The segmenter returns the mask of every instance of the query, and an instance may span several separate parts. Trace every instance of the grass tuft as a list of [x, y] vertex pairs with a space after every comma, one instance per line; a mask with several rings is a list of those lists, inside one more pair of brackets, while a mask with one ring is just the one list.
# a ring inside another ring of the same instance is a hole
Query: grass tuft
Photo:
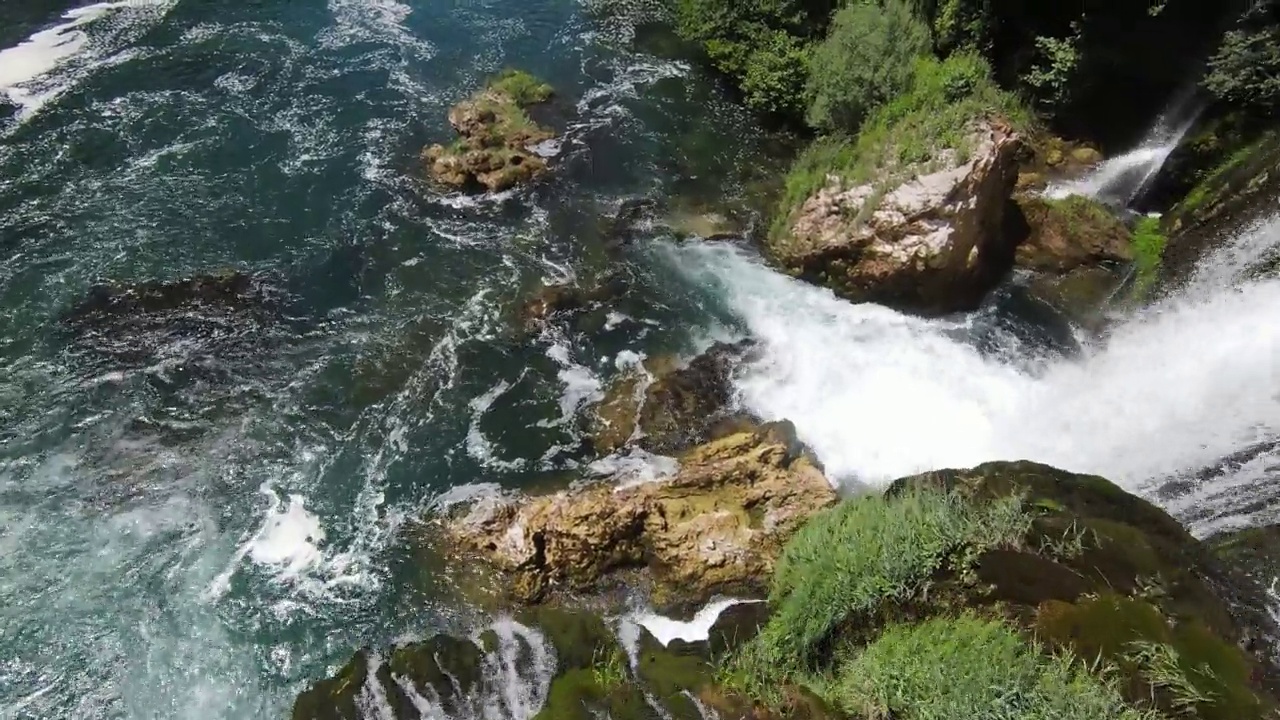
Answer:
[[823, 690], [829, 700], [858, 717], [915, 720], [978, 718], [991, 720], [1157, 720], [1158, 714], [1127, 706], [1112, 674], [1101, 668], [1091, 669], [1070, 654], [1047, 655], [1001, 622], [965, 615], [955, 618], [937, 618], [915, 625], [890, 626], [874, 643], [848, 656]]
[[1136, 275], [1132, 297], [1140, 301], [1145, 299], [1157, 280], [1167, 242], [1167, 238], [1161, 230], [1161, 218], [1157, 216], [1145, 216], [1138, 221], [1135, 227], [1132, 242], [1135, 259], [1135, 271]]
[[514, 69], [507, 69], [489, 81], [488, 88], [493, 91], [507, 96], [518, 105], [523, 107], [548, 101], [554, 94], [553, 88], [526, 71]]

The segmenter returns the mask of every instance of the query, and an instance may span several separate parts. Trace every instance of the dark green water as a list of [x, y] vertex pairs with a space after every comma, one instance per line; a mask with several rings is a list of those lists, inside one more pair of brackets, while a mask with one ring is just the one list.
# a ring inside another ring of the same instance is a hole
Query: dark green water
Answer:
[[[416, 558], [411, 523], [445, 490], [480, 482], [519, 487], [582, 463], [574, 414], [612, 372], [620, 350], [690, 349], [700, 340], [679, 321], [701, 302], [633, 246], [610, 257], [597, 222], [626, 197], [718, 197], [758, 175], [759, 132], [705, 77], [637, 49], [625, 17], [600, 19], [575, 0], [444, 2], [368, 0], [214, 2], [172, 0], [88, 6], [7, 3], [0, 13], [1, 64], [25, 81], [1, 90], [0, 187], [0, 718], [238, 718], [284, 716], [297, 690], [348, 658], [354, 648], [447, 628], [463, 609], [438, 602], [438, 581]], [[509, 65], [532, 69], [561, 91], [552, 119], [566, 136], [555, 180], [531, 191], [478, 201], [442, 195], [420, 182], [414, 160], [422, 145], [450, 137], [444, 113], [488, 74]], [[231, 269], [261, 274], [274, 304], [206, 316], [105, 322], [78, 333], [61, 319], [97, 283], [163, 282]], [[607, 264], [627, 268], [631, 287], [612, 320], [581, 332], [522, 337], [513, 329], [512, 311], [542, 280], [590, 279]]]

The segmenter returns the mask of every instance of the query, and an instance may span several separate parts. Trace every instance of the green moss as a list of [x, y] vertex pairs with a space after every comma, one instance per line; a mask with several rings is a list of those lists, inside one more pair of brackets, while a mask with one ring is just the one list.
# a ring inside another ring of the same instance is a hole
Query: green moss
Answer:
[[1223, 640], [1200, 622], [1187, 619], [1172, 625], [1158, 606], [1145, 600], [1110, 593], [1076, 603], [1048, 602], [1040, 610], [1035, 630], [1039, 637], [1057, 647], [1065, 647], [1084, 657], [1098, 657], [1115, 665], [1129, 681], [1130, 695], [1135, 699], [1152, 698], [1159, 708], [1176, 713], [1193, 696], [1195, 716], [1207, 720], [1243, 720], [1266, 717], [1275, 708], [1254, 692], [1251, 683], [1253, 663], [1238, 647]]
[[507, 96], [515, 103], [522, 107], [547, 102], [554, 94], [553, 88], [527, 72], [515, 69], [507, 69], [489, 81], [488, 88], [493, 91]]
[[1210, 172], [1186, 195], [1173, 213], [1178, 216], [1193, 217], [1217, 199], [1226, 186], [1223, 181], [1236, 169], [1244, 165], [1258, 150], [1261, 145], [1272, 137], [1268, 135], [1261, 140], [1237, 149]]
[[986, 61], [975, 53], [961, 52], [940, 61], [928, 56], [917, 60], [909, 89], [872, 112], [856, 138], [837, 136], [820, 139], [797, 159], [787, 177], [772, 231], [776, 237], [786, 233], [794, 211], [833, 176], [850, 186], [874, 181], [888, 188], [914, 173], [928, 172], [969, 158], [976, 123], [990, 117], [1000, 117], [1021, 131], [1034, 125], [1030, 112], [1012, 95], [996, 87]]
[[982, 552], [995, 547], [1019, 545], [1030, 527], [1031, 517], [1022, 510], [1020, 497], [1012, 496], [988, 503], [969, 503], [956, 494], [926, 490], [906, 493], [892, 498], [866, 497], [850, 500], [809, 520], [785, 547], [772, 580], [770, 603], [774, 612], [762, 633], [733, 656], [737, 678], [746, 690], [762, 691], [811, 664], [815, 651], [827, 641], [838, 626], [853, 617], [870, 613], [883, 604], [906, 601], [919, 592], [929, 579], [946, 565], [971, 566]]
[[989, 720], [1154, 720], [1156, 715], [1129, 707], [1115, 685], [1094, 675], [1070, 654], [1047, 657], [1002, 623], [966, 615], [956, 618], [937, 618], [917, 625], [891, 627], [865, 649], [851, 653], [823, 693], [847, 711], [859, 717], [892, 717], [899, 720], [930, 720], [944, 718], [982, 718]]
[[1139, 220], [1134, 229], [1132, 243], [1135, 259], [1135, 279], [1132, 297], [1139, 300], [1145, 299], [1157, 280], [1167, 242], [1167, 238], [1161, 230], [1161, 219], [1157, 216], [1145, 216]]

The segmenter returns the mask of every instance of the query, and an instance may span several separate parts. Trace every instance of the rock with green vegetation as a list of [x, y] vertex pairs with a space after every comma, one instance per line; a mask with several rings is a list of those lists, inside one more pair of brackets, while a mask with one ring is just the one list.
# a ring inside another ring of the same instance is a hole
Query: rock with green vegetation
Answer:
[[529, 107], [548, 101], [553, 93], [551, 87], [522, 71], [508, 70], [491, 80], [483, 89], [450, 110], [449, 122], [461, 138], [451, 145], [434, 145], [423, 151], [423, 159], [432, 178], [442, 185], [467, 191], [479, 190], [502, 191], [538, 177], [547, 170], [547, 162], [534, 150], [538, 144], [554, 138], [553, 132], [537, 124], [526, 112]]
[[1168, 239], [1161, 276], [1163, 282], [1176, 283], [1188, 277], [1201, 257], [1250, 225], [1270, 215], [1276, 198], [1280, 196], [1280, 129], [1262, 133], [1260, 138], [1236, 151], [1224, 160], [1189, 192], [1165, 217], [1161, 229]]
[[1016, 261], [1018, 266], [1040, 272], [1063, 274], [1079, 268], [1125, 264], [1133, 260], [1129, 229], [1107, 206], [1095, 200], [1081, 196], [1072, 196], [1061, 199], [1051, 199], [1040, 196], [1025, 196], [1017, 199], [1017, 203], [1027, 221], [1029, 232], [1028, 238], [1017, 247]]
[[732, 344], [718, 343], [684, 365], [674, 356], [664, 355], [646, 359], [643, 366], [629, 370], [611, 384], [602, 400], [590, 409], [589, 433], [595, 452], [609, 455], [631, 443], [653, 453], [668, 455], [686, 450], [699, 443], [710, 440], [715, 429], [725, 423], [731, 423], [732, 373], [752, 347], [750, 341]]
[[647, 569], [656, 602], [668, 604], [701, 602], [716, 594], [749, 594], [762, 590], [783, 543], [807, 517], [837, 501], [832, 487], [795, 438], [793, 428], [776, 424], [715, 440], [681, 455], [679, 471], [671, 478], [621, 487], [615, 482], [604, 482], [554, 494], [477, 505], [464, 516], [444, 520], [445, 536], [456, 548], [476, 555], [510, 576], [510, 592], [517, 601], [536, 602], [556, 591], [589, 591], [604, 588], [623, 570]]
[[827, 286], [850, 300], [875, 302], [924, 313], [941, 313], [974, 308], [1011, 267], [1019, 236], [1007, 226], [1024, 129], [1031, 122], [1014, 99], [992, 85], [985, 63], [974, 55], [955, 55], [943, 62], [925, 58], [917, 63], [911, 91], [876, 110], [855, 140], [822, 140], [800, 157], [791, 172], [766, 249], [790, 273]]
[[1193, 718], [1219, 720], [1272, 717], [1278, 706], [1279, 674], [1268, 649], [1278, 629], [1265, 609], [1261, 587], [1223, 566], [1206, 547], [1164, 512], [1101, 478], [1025, 463], [992, 463], [967, 471], [939, 471], [897, 481], [884, 496], [853, 499], [814, 517], [787, 543], [771, 586], [769, 620], [762, 632], [725, 661], [721, 674], [728, 684], [770, 705], [786, 705], [788, 688], [799, 686], [856, 716], [908, 718], [966, 717]]
[[518, 308], [516, 322], [525, 334], [536, 334], [556, 323], [602, 305], [623, 295], [627, 290], [628, 284], [624, 274], [611, 273], [593, 283], [564, 283], [544, 284], [531, 294]]
[[1135, 224], [1132, 241], [1135, 262], [1132, 288], [1130, 294], [1131, 299], [1144, 302], [1158, 281], [1168, 240], [1161, 226], [1160, 216], [1151, 215], [1140, 218]]

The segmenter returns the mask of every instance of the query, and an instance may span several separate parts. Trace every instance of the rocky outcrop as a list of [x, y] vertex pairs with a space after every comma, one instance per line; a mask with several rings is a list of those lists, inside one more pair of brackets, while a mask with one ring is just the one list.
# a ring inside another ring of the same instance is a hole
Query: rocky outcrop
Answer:
[[544, 284], [530, 295], [519, 307], [517, 313], [517, 323], [523, 333], [534, 335], [557, 322], [565, 320], [621, 296], [627, 291], [628, 283], [626, 276], [620, 273], [612, 273], [593, 283], [581, 284], [570, 282], [564, 283]]
[[431, 177], [440, 184], [465, 191], [483, 190], [498, 192], [532, 180], [547, 171], [547, 162], [537, 150], [539, 144], [553, 139], [556, 134], [534, 122], [525, 111], [528, 107], [547, 101], [551, 96], [551, 89], [524, 73], [510, 72], [500, 76], [470, 98], [452, 108], [448, 116], [451, 126], [462, 137], [451, 145], [433, 145], [424, 150], [422, 156]]
[[973, 309], [1011, 266], [1020, 236], [1016, 228], [1008, 228], [1010, 199], [1018, 174], [1018, 156], [1023, 146], [1021, 137], [1006, 125], [988, 122], [975, 132], [966, 161], [955, 151], [943, 151], [945, 169], [922, 174], [889, 189], [873, 183], [849, 187], [835, 181], [809, 198], [791, 220], [789, 230], [771, 238], [767, 246], [772, 256], [792, 273], [827, 286], [853, 301], [868, 301], [931, 314]]
[[647, 567], [655, 583], [655, 597], [690, 602], [718, 593], [757, 591], [765, 585], [778, 551], [793, 530], [814, 512], [837, 501], [830, 484], [797, 442], [790, 424], [775, 424], [750, 432], [743, 432], [697, 447], [680, 458], [681, 468], [673, 478], [625, 488], [607, 482], [550, 495], [484, 503], [460, 518], [445, 522], [445, 534], [456, 546], [474, 552], [512, 577], [513, 594], [521, 601], [535, 601], [555, 590], [585, 591], [598, 588], [613, 570]]
[[753, 346], [749, 341], [732, 344], [718, 343], [685, 365], [673, 356], [660, 356], [647, 359], [641, 368], [634, 368], [626, 372], [610, 386], [603, 400], [590, 409], [588, 433], [595, 451], [602, 454], [612, 453], [632, 443], [650, 452], [661, 454], [673, 454], [710, 439], [714, 428], [729, 419], [729, 409], [732, 393], [731, 373]]

